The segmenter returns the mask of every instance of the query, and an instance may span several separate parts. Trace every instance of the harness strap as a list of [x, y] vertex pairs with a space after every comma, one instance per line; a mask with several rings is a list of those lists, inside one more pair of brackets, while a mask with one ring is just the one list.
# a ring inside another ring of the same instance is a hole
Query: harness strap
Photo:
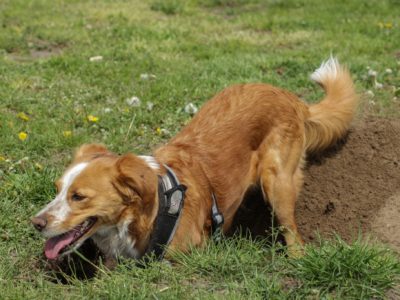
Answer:
[[[169, 245], [177, 229], [182, 212], [185, 196], [186, 186], [181, 184], [173, 170], [165, 164], [164, 166], [167, 171], [166, 174], [162, 176], [158, 176], [158, 195], [159, 207], [152, 235], [151, 235], [148, 247], [144, 255], [144, 263], [152, 257], [158, 260], [162, 260], [165, 254], [167, 246]], [[222, 236], [222, 227], [224, 222], [224, 218], [218, 208], [216, 198], [214, 193], [212, 193], [212, 209], [211, 213], [212, 221], [212, 235], [215, 241], [219, 241]]]
[[213, 200], [212, 207], [212, 235], [215, 240], [219, 241], [223, 232], [222, 227], [224, 223], [224, 218], [222, 214], [219, 210], [217, 204], [216, 197], [214, 193], [212, 193], [212, 202]]
[[165, 254], [166, 247], [169, 245], [174, 235], [178, 225], [184, 203], [186, 187], [180, 183], [174, 172], [168, 166], [164, 165], [167, 171], [165, 176], [158, 176], [158, 189], [159, 207], [157, 216], [155, 222], [155, 224], [148, 248], [145, 254], [147, 256], [154, 256], [157, 260], [162, 260]]

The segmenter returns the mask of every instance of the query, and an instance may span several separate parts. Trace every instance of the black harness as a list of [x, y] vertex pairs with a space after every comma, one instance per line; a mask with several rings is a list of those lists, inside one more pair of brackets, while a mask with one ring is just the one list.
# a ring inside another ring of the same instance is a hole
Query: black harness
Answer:
[[[152, 257], [158, 260], [162, 260], [165, 254], [165, 250], [171, 241], [175, 233], [181, 216], [184, 203], [186, 187], [180, 183], [172, 169], [165, 165], [164, 166], [168, 172], [163, 176], [158, 176], [158, 189], [159, 207], [152, 235], [151, 236], [149, 244], [145, 254], [146, 257]], [[214, 193], [212, 193], [212, 198], [213, 202], [212, 207], [212, 234], [217, 237], [221, 236], [222, 227], [224, 220], [223, 216], [218, 209]]]

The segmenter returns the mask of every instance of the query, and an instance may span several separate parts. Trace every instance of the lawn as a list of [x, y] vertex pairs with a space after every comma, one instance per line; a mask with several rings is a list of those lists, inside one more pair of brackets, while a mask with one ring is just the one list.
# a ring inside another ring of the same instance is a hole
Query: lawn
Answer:
[[165, 142], [192, 118], [185, 108], [190, 103], [198, 107], [218, 91], [231, 84], [242, 82], [267, 82], [290, 90], [309, 102], [317, 101], [323, 92], [309, 80], [309, 74], [332, 53], [349, 67], [363, 101], [359, 112], [398, 118], [400, 105], [400, 2], [396, 0], [379, 1], [257, 0], [198, 0], [100, 1], [0, 0], [0, 299], [77, 299], [86, 298], [119, 299], [133, 298], [176, 299], [202, 298], [209, 299], [365, 299], [390, 297], [400, 278], [400, 263], [398, 255], [373, 242], [367, 243], [361, 238], [349, 244], [339, 238], [309, 245], [303, 258], [295, 260], [286, 258], [279, 245], [237, 237], [216, 244], [212, 242], [204, 249], [185, 255], [177, 253], [173, 264], [155, 263], [145, 269], [136, 268], [133, 261], [123, 261], [112, 273], [101, 267], [94, 279], [87, 281], [70, 278], [70, 284], [57, 284], [52, 281], [53, 276], [42, 268], [43, 239], [29, 225], [29, 218], [55, 195], [54, 181], [68, 163], [76, 146], [86, 142], [102, 142], [115, 152], [151, 153], [151, 149]]

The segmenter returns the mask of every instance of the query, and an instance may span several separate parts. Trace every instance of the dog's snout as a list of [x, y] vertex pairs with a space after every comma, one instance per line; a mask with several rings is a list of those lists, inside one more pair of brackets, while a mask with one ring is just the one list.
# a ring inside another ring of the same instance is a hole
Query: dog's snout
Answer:
[[35, 217], [31, 218], [31, 221], [34, 227], [40, 232], [44, 229], [47, 224], [47, 219], [41, 216], [37, 216], [39, 217]]

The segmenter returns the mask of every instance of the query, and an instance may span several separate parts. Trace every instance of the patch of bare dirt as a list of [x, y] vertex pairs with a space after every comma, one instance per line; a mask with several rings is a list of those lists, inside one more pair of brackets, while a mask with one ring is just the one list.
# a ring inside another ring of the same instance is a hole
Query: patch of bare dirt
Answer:
[[[305, 171], [305, 181], [303, 189], [297, 203], [296, 216], [298, 227], [305, 241], [310, 242], [316, 239], [317, 231], [323, 237], [329, 237], [335, 232], [348, 241], [353, 240], [360, 232], [364, 235], [370, 234], [389, 244], [392, 248], [400, 252], [400, 120], [392, 120], [372, 117], [356, 122], [344, 141], [317, 157], [310, 158], [309, 163]], [[271, 221], [264, 212], [268, 209], [263, 203], [260, 192], [252, 191], [247, 197], [236, 217], [236, 224], [244, 224], [254, 235], [263, 235], [268, 234]]]
[[371, 228], [372, 232], [379, 237], [383, 241], [387, 243], [400, 252], [400, 192], [386, 200], [384, 205], [380, 209], [372, 220], [371, 224]]
[[29, 48], [30, 48], [28, 53], [22, 54], [18, 52], [13, 52], [8, 54], [7, 57], [13, 61], [22, 62], [28, 62], [41, 59], [46, 59], [55, 56], [61, 55], [66, 45], [60, 44], [52, 44], [46, 41], [41, 40], [37, 40], [34, 42], [29, 42]]

